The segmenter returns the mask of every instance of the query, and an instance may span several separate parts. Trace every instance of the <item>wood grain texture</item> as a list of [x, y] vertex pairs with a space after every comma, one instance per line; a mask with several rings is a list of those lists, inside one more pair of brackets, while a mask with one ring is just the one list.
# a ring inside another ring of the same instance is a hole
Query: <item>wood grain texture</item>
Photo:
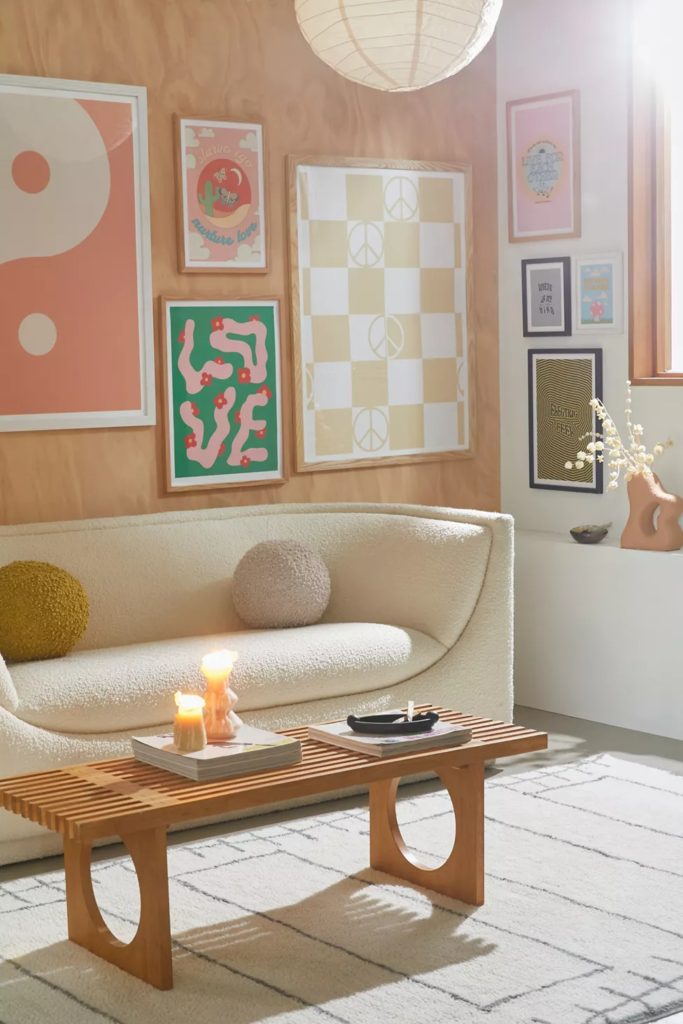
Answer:
[[454, 768], [546, 748], [547, 736], [534, 730], [421, 704], [417, 711], [436, 710], [443, 720], [471, 728], [473, 738], [459, 746], [377, 758], [308, 739], [306, 727], [281, 731], [300, 740], [303, 760], [292, 766], [202, 783], [126, 758], [0, 779], [0, 806], [79, 842], [204, 818], [221, 813], [373, 783], [412, 774]]
[[396, 812], [396, 794], [400, 780], [395, 778], [371, 784], [369, 798], [370, 820], [370, 863], [371, 867], [472, 905], [483, 905], [485, 880], [484, 859], [484, 763], [482, 761], [457, 768], [441, 767], [436, 770], [452, 801], [456, 824], [456, 834], [453, 848], [443, 864], [435, 868], [428, 868], [412, 859], [402, 838]]
[[683, 386], [683, 373], [671, 370], [671, 194], [670, 171], [670, 123], [664, 99], [658, 92], [652, 70], [639, 57], [638, 19], [647, 8], [648, 0], [632, 0], [630, 16], [633, 27], [629, 122], [629, 375], [632, 385], [655, 386]]
[[64, 847], [68, 932], [70, 940], [120, 968], [161, 990], [173, 988], [166, 836], [166, 829], [162, 826], [124, 836], [123, 841], [133, 861], [137, 874], [140, 892], [140, 915], [138, 929], [133, 939], [126, 944], [116, 939], [103, 919], [94, 894], [91, 872], [91, 843], [65, 838]]
[[[358, 86], [337, 75], [314, 55], [298, 30], [291, 0], [54, 0], [3, 0], [0, 10], [0, 66], [7, 73], [144, 85], [148, 90], [153, 271], [154, 294], [190, 298], [284, 296], [282, 319], [284, 462], [287, 484], [169, 495], [165, 494], [160, 330], [157, 322], [157, 427], [0, 435], [0, 523], [34, 522], [276, 502], [380, 501], [497, 510], [500, 504], [495, 49], [491, 42], [472, 64], [451, 79], [413, 94], [387, 94]], [[476, 339], [477, 458], [291, 475], [295, 443], [287, 249], [285, 157], [297, 153], [472, 164], [474, 241], [473, 268], [475, 298], [471, 316]], [[263, 121], [267, 132], [270, 271], [263, 275], [180, 274], [177, 266], [173, 115], [191, 111], [203, 116]]]

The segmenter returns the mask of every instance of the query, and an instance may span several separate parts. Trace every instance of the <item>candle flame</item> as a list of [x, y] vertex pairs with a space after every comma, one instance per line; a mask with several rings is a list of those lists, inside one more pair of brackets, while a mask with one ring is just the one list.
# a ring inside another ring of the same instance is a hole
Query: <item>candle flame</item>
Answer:
[[206, 702], [201, 696], [190, 694], [183, 694], [179, 691], [175, 693], [174, 698], [179, 711], [184, 712], [197, 711], [204, 707]]
[[226, 649], [224, 649], [206, 655], [202, 658], [201, 667], [212, 672], [221, 671], [228, 672], [232, 670], [234, 662], [237, 660], [238, 656], [236, 652], [232, 652]]

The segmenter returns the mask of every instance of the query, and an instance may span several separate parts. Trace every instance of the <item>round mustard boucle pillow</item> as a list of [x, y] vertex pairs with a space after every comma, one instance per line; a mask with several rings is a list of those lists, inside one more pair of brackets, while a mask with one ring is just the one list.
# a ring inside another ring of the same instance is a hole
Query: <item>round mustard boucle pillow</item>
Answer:
[[275, 540], [258, 543], [244, 555], [236, 567], [233, 582], [233, 599], [236, 610], [247, 626], [256, 629], [295, 627], [316, 623], [324, 613], [330, 599], [331, 588], [329, 572], [320, 555], [309, 547], [294, 541]]
[[88, 624], [89, 608], [87, 596], [80, 582], [68, 572], [51, 564], [37, 561], [15, 561], [0, 568], [0, 653], [6, 660], [29, 661], [61, 657], [71, 651], [83, 634]]

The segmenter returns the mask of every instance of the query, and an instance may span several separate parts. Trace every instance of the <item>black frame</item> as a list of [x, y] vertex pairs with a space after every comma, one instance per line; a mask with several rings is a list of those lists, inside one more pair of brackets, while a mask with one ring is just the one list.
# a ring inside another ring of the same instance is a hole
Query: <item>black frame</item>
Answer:
[[[556, 257], [525, 259], [521, 261], [522, 277], [523, 336], [532, 338], [543, 337], [567, 337], [572, 336], [572, 316], [571, 257]], [[534, 264], [554, 264], [561, 265], [563, 273], [563, 297], [565, 316], [565, 325], [563, 330], [531, 331], [529, 323], [529, 316], [527, 286], [527, 267]]]
[[[594, 396], [602, 401], [602, 387], [603, 383], [602, 368], [603, 348], [553, 349], [528, 349], [528, 405], [529, 449], [529, 488], [559, 491], [567, 491], [583, 494], [603, 494], [603, 463], [595, 462], [595, 487], [575, 487], [570, 484], [543, 484], [535, 482], [534, 473], [536, 450], [536, 436], [534, 420], [534, 357], [546, 355], [559, 356], [594, 356]], [[593, 430], [597, 429], [598, 423], [596, 415], [593, 411]]]

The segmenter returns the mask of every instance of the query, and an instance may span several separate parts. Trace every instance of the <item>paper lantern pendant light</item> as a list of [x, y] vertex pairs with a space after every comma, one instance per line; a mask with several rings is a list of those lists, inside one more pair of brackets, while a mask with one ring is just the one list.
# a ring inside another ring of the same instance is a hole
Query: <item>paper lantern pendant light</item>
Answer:
[[295, 10], [302, 33], [316, 54], [341, 75], [355, 82], [383, 91], [410, 91], [422, 88], [455, 74], [473, 60], [491, 38], [504, 0], [295, 0]]

